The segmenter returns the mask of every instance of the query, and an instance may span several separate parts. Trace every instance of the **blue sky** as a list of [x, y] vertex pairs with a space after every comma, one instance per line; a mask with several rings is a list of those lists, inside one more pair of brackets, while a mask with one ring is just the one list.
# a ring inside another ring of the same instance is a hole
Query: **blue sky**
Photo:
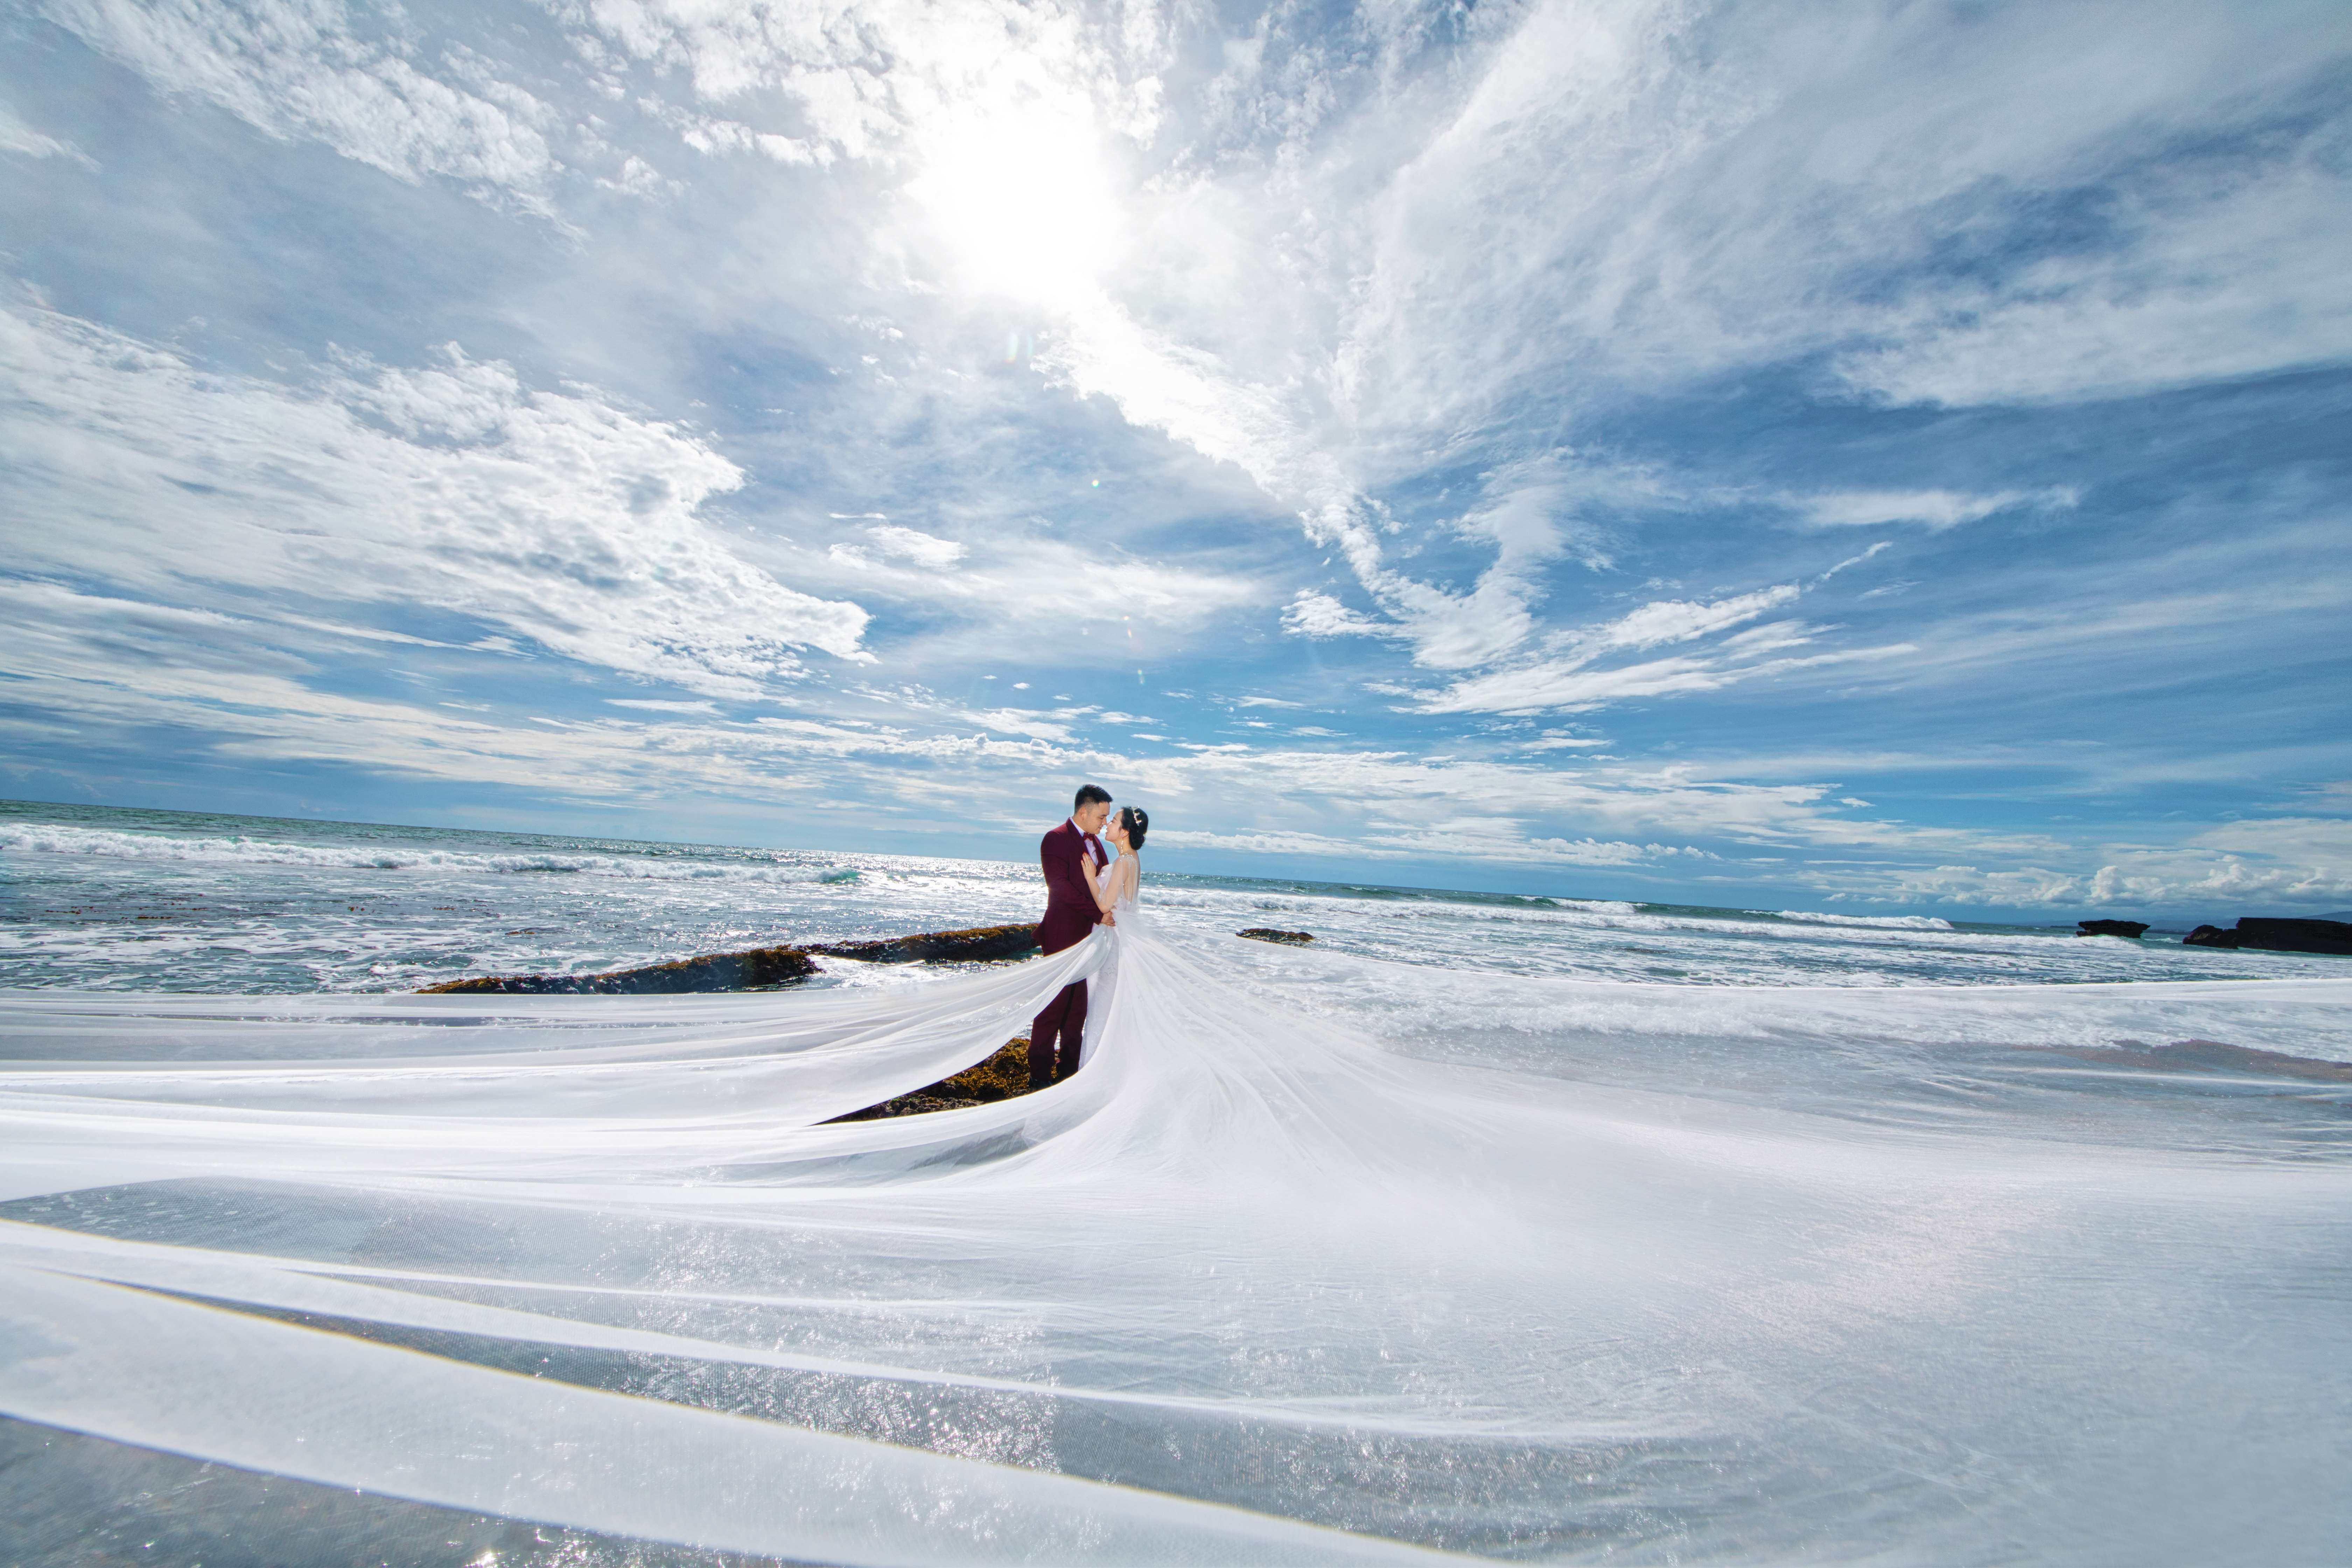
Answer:
[[833, 847], [1017, 856], [1085, 778], [1151, 807], [1170, 868], [1967, 916], [2304, 912], [2351, 904], [2352, 10], [2314, 5], [1591, 4], [1276, 7], [603, 0], [390, 6], [323, 0], [32, 0], [0, 19], [2, 788], [17, 796]]

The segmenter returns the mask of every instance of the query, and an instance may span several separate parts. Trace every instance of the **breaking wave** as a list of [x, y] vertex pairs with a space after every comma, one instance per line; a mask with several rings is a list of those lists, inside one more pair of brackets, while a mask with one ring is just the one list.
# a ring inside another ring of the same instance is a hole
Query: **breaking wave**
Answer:
[[58, 854], [136, 861], [235, 866], [435, 871], [496, 875], [570, 874], [647, 881], [738, 881], [749, 883], [850, 883], [859, 879], [856, 868], [822, 864], [734, 863], [679, 856], [637, 857], [585, 852], [530, 851], [499, 854], [422, 847], [321, 846], [241, 837], [185, 837], [45, 824], [0, 826], [0, 851]]
[[1774, 912], [1774, 918], [1795, 922], [1873, 929], [1950, 931], [1955, 929], [1949, 921], [1937, 917], [1923, 916], [1886, 916], [1877, 917], [1793, 910], [1781, 910]]

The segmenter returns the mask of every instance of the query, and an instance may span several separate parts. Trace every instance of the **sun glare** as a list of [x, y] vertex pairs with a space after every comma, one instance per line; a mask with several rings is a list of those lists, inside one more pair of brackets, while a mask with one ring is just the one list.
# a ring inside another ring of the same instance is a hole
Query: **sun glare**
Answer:
[[1002, 122], [971, 131], [944, 145], [910, 189], [938, 226], [965, 281], [982, 289], [1052, 302], [1092, 279], [1104, 259], [1110, 203], [1108, 182], [1089, 126]]

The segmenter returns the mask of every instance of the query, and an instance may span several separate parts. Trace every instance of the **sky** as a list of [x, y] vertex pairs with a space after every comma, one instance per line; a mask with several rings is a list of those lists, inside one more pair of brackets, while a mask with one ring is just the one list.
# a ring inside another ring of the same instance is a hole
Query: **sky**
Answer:
[[1087, 780], [1151, 811], [1153, 858], [1171, 869], [1979, 919], [2321, 913], [2352, 904], [2352, 7], [2321, 2], [1181, 5], [721, 0], [12, 0], [0, 29], [0, 794], [31, 799], [1017, 859]]

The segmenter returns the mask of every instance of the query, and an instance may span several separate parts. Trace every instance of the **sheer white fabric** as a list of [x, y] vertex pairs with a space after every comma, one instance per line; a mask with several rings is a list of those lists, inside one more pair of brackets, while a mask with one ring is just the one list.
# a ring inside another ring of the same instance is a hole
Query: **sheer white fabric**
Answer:
[[[0, 996], [0, 1411], [105, 1436], [349, 1487], [664, 1541], [837, 1563], [1380, 1561], [1441, 1546], [1500, 1555], [1700, 1560], [2323, 1561], [2349, 1522], [2334, 1457], [2352, 1405], [2351, 1215], [2338, 1088], [2243, 1069], [2210, 1095], [2095, 1056], [2123, 1039], [2323, 1040], [2352, 994], [2343, 983], [1891, 993], [1694, 990], [1446, 974], [1166, 931], [1133, 905], [1077, 949], [988, 973], [851, 992], [676, 998]], [[925, 1117], [826, 1123], [984, 1058], [1065, 983], [1096, 984], [1084, 1070], [1039, 1095]]]

